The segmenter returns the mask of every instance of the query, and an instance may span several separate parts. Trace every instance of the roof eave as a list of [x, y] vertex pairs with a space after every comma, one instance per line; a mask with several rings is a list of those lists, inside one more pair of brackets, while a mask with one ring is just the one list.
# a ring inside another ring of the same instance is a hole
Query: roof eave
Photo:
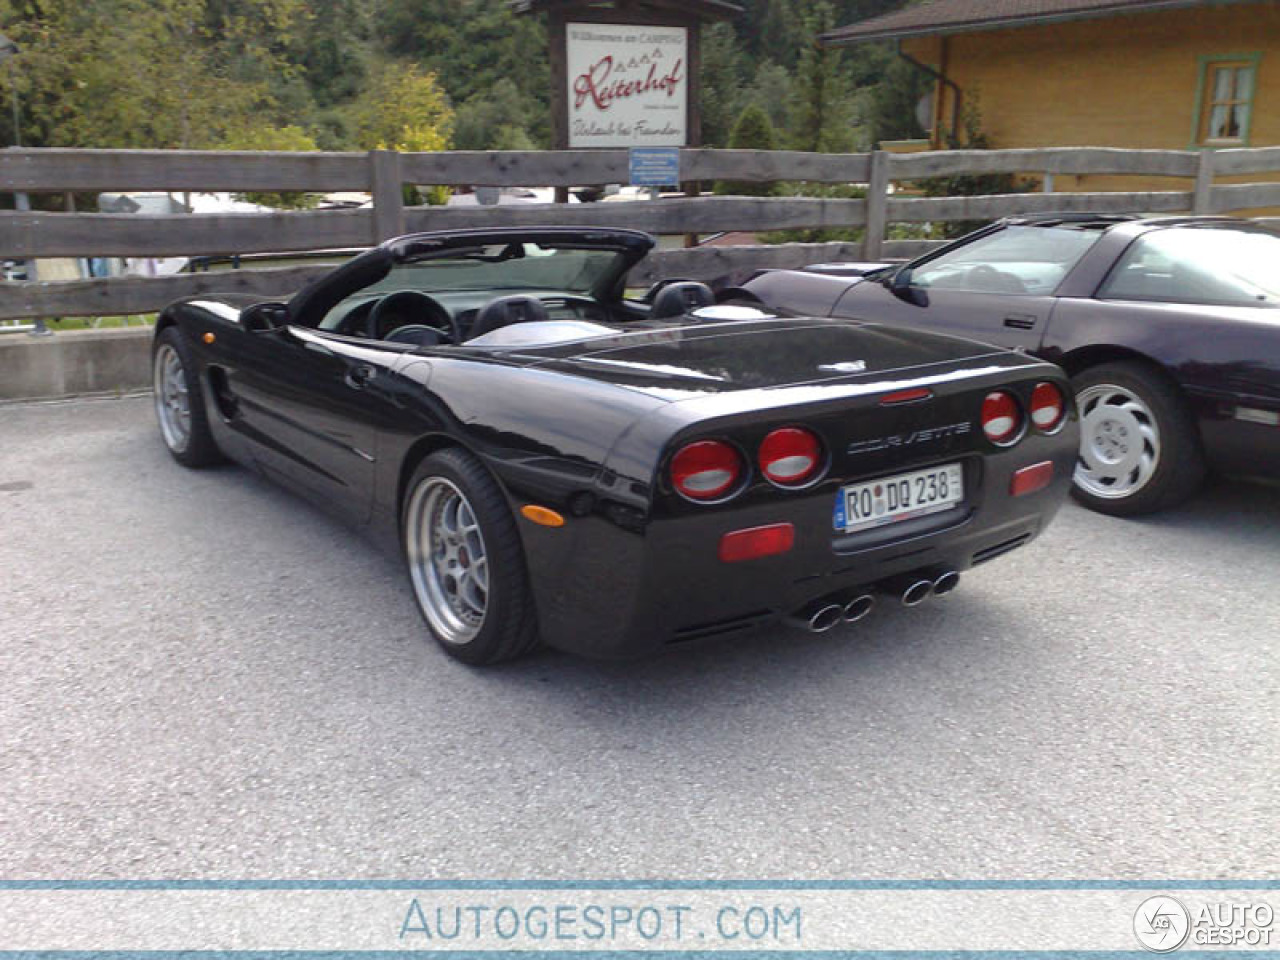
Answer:
[[[957, 24], [916, 26], [845, 35], [838, 29], [819, 35], [818, 42], [826, 46], [847, 46], [868, 42], [905, 39], [915, 37], [951, 35], [1058, 23], [1205, 5], [1205, 0], [1150, 0], [1143, 4], [1118, 3], [1114, 6], [1051, 14], [1018, 16], [969, 21]], [[1214, 0], [1218, 4], [1249, 2], [1253, 0]]]

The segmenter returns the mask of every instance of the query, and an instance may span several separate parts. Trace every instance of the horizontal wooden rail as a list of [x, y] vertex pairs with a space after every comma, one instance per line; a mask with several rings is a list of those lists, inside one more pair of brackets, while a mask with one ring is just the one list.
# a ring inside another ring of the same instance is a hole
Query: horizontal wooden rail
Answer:
[[[268, 299], [284, 299], [312, 280], [320, 278], [332, 270], [332, 265], [302, 265], [286, 267], [216, 271], [157, 277], [133, 277], [42, 283], [0, 283], [0, 320], [42, 316], [106, 316], [151, 313], [180, 298], [217, 294], [245, 294]], [[755, 270], [769, 268], [795, 268], [818, 262], [859, 259], [859, 245], [840, 243], [707, 247], [654, 251], [631, 272], [628, 283], [642, 287], [665, 277], [686, 277], [712, 282], [729, 280], [735, 283]]]
[[45, 148], [12, 148], [0, 151], [0, 190], [37, 192], [90, 191], [168, 191], [193, 192], [294, 190], [315, 192], [368, 191], [371, 173], [366, 153], [143, 150], [104, 150]]
[[1093, 193], [1031, 193], [984, 196], [962, 196], [927, 198], [896, 198], [888, 200], [889, 220], [893, 222], [920, 222], [997, 219], [1001, 217], [1040, 213], [1071, 212], [1125, 213], [1132, 212], [1175, 212], [1191, 210], [1192, 194], [1188, 191], [1167, 192]]
[[941, 176], [972, 175], [999, 173], [1109, 174], [1153, 176], [1194, 177], [1197, 173], [1199, 153], [1190, 151], [1152, 150], [1134, 150], [1110, 148], [1072, 147], [1031, 149], [938, 151], [914, 154], [889, 154], [891, 179], [909, 179]]
[[130, 214], [80, 214], [0, 211], [0, 256], [19, 259], [36, 257], [224, 255], [370, 246], [374, 240], [372, 211], [364, 209], [316, 212], [286, 212], [266, 214], [178, 215], [143, 216]]
[[1250, 183], [1242, 184], [1217, 185], [1211, 189], [1212, 212], [1218, 213], [1256, 209], [1280, 206], [1280, 183]]
[[1220, 176], [1274, 172], [1280, 171], [1280, 146], [1267, 148], [1233, 149], [1216, 151], [1212, 153], [1214, 172]]
[[730, 231], [762, 231], [797, 228], [848, 227], [865, 223], [865, 200], [796, 197], [776, 198], [707, 196], [691, 198], [670, 198], [657, 201], [612, 202], [564, 205], [536, 204], [454, 207], [414, 207], [405, 211], [409, 231], [438, 230], [477, 227], [523, 227], [557, 225], [631, 228], [657, 234], [711, 233]]

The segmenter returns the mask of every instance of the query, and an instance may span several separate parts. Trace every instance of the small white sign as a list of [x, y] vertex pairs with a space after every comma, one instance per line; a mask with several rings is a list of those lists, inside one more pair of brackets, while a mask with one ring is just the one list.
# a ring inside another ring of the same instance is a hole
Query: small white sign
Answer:
[[567, 65], [568, 131], [570, 148], [652, 146], [684, 146], [687, 142], [688, 82], [688, 34], [684, 27], [570, 23], [566, 25]]

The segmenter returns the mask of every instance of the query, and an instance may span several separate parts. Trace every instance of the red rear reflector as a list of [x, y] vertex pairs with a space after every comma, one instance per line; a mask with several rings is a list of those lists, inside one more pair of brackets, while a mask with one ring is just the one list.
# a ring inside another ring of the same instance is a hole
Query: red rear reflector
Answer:
[[1033, 391], [1031, 401], [1031, 419], [1037, 428], [1047, 432], [1053, 430], [1062, 423], [1065, 417], [1066, 407], [1062, 391], [1054, 383], [1042, 382], [1036, 385]]
[[982, 403], [981, 418], [984, 433], [991, 442], [1000, 445], [1007, 445], [1016, 440], [1022, 426], [1022, 415], [1017, 402], [1012, 395], [1004, 391], [996, 391], [986, 395]]
[[722, 562], [731, 563], [784, 553], [792, 549], [794, 542], [794, 527], [790, 522], [733, 531], [722, 536], [719, 546], [719, 557]]
[[898, 391], [884, 395], [879, 401], [880, 405], [892, 405], [912, 402], [929, 398], [932, 394], [931, 390], [922, 387]]
[[799, 428], [782, 428], [773, 431], [766, 436], [759, 449], [758, 460], [761, 469], [768, 479], [781, 486], [795, 486], [803, 484], [813, 477], [821, 462], [821, 445], [817, 437], [809, 431]]
[[725, 494], [738, 482], [742, 472], [742, 459], [734, 448], [720, 441], [698, 441], [685, 446], [674, 457], [671, 464], [672, 480], [677, 490], [686, 497], [696, 500], [713, 500]]
[[1052, 461], [1045, 461], [1018, 470], [1012, 475], [1009, 491], [1011, 496], [1017, 497], [1036, 492], [1045, 488], [1049, 485], [1053, 477], [1054, 469]]

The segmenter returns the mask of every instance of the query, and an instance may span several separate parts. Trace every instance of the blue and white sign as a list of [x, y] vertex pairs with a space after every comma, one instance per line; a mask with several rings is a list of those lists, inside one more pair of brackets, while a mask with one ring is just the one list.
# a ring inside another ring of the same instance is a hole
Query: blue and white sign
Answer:
[[629, 152], [629, 164], [630, 184], [634, 186], [678, 186], [680, 182], [680, 167], [679, 149], [675, 147], [632, 147]]

